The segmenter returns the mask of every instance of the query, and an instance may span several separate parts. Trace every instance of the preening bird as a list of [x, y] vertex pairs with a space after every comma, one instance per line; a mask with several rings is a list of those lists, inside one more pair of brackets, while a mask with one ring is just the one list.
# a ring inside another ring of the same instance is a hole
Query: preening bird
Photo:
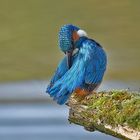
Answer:
[[62, 26], [59, 32], [59, 45], [60, 49], [64, 52], [65, 56], [61, 61], [58, 66], [51, 80], [46, 92], [55, 100], [56, 100], [58, 104], [64, 104], [68, 99], [73, 92], [75, 92], [79, 96], [85, 96], [89, 94], [91, 92], [97, 89], [101, 83], [105, 72], [107, 63], [107, 59], [106, 54], [101, 45], [94, 40], [89, 38], [86, 32], [78, 27], [77, 27], [73, 25], [70, 24]]

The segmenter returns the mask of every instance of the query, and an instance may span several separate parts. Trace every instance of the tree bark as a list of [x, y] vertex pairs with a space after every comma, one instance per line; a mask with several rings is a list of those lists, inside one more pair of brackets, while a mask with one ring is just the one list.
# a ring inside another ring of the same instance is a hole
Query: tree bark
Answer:
[[75, 93], [74, 92], [68, 103], [68, 105], [70, 108], [69, 115], [69, 119], [70, 123], [74, 123], [83, 126], [88, 131], [92, 131], [97, 130], [104, 133], [115, 136], [115, 137], [123, 139], [140, 140], [140, 94], [138, 93], [134, 93], [126, 91], [117, 91], [113, 90], [115, 91], [92, 93], [84, 98], [80, 97]]

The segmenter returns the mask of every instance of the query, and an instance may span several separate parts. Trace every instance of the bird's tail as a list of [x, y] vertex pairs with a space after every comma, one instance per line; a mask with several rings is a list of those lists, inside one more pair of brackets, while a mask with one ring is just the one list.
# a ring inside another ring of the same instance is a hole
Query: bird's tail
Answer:
[[53, 98], [53, 99], [57, 101], [58, 104], [63, 105], [65, 102], [66, 104], [66, 102], [68, 99], [70, 95], [68, 92], [66, 93], [64, 93], [66, 94], [58, 97], [57, 96]]
[[64, 92], [63, 90], [63, 95], [61, 94], [59, 94], [60, 89], [58, 88], [57, 88], [54, 90], [52, 90], [50, 86], [48, 86], [46, 92], [47, 93], [51, 96], [50, 97], [54, 98], [52, 99], [58, 102], [57, 103], [61, 105], [65, 103], [68, 99], [70, 95], [70, 92], [65, 90]]

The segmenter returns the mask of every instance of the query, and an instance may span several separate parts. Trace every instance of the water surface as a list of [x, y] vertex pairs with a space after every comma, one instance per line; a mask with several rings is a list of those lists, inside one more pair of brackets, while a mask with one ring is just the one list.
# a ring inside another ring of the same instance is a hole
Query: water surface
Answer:
[[[95, 131], [96, 132], [91, 132], [85, 131], [83, 127], [73, 124], [69, 124], [68, 120], [68, 115], [69, 111], [67, 106], [63, 105], [64, 106], [57, 105], [49, 96], [45, 94], [45, 90], [48, 82], [46, 81], [24, 81], [22, 82], [10, 83], [4, 84], [0, 84], [0, 139], [3, 140], [60, 140], [72, 140], [70, 139], [77, 140], [117, 140], [117, 138]], [[129, 87], [135, 89], [139, 88], [129, 83], [114, 82], [107, 81], [109, 82], [104, 82], [101, 86], [99, 90], [109, 90], [113, 88], [118, 89], [125, 89]]]
[[68, 113], [68, 109], [66, 106], [62, 106], [50, 105], [46, 103], [41, 103], [43, 104], [18, 104], [0, 105], [0, 113], [1, 111], [0, 120], [0, 139], [3, 140], [55, 140], [69, 140], [73, 139], [78, 140], [101, 140], [105, 139], [112, 140], [117, 140], [117, 139], [107, 135], [100, 133], [96, 131], [91, 133], [86, 131], [81, 127], [76, 125], [69, 124], [68, 119], [67, 121]]

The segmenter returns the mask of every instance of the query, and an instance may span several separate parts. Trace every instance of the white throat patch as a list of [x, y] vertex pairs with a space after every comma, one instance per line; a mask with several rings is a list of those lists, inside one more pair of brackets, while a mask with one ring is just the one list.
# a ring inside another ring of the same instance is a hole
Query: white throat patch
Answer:
[[83, 30], [81, 30], [81, 29], [77, 31], [77, 33], [79, 36], [80, 37], [88, 37], [87, 33]]
[[77, 48], [76, 47], [73, 51], [72, 56], [73, 56], [78, 53], [79, 49]]

